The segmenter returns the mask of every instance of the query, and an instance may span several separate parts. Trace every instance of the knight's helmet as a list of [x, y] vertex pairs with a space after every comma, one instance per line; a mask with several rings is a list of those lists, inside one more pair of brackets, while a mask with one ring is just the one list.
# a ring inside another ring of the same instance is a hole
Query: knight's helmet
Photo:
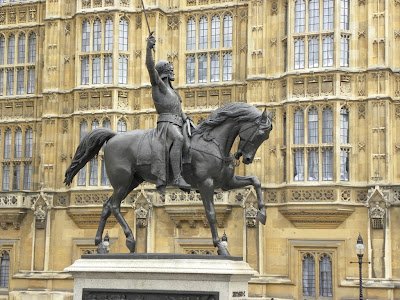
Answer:
[[159, 60], [161, 61], [158, 61], [155, 67], [161, 79], [162, 79], [168, 76], [168, 75], [172, 69], [172, 64], [167, 61], [163, 60]]

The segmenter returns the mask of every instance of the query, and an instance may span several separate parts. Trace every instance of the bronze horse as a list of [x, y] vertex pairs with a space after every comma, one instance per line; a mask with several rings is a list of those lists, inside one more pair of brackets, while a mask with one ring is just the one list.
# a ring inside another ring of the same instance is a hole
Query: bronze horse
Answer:
[[[191, 139], [191, 162], [183, 165], [183, 177], [192, 187], [200, 192], [202, 200], [210, 226], [214, 246], [218, 248], [218, 255], [229, 255], [228, 251], [219, 238], [216, 223], [216, 217], [213, 199], [215, 189], [221, 189], [225, 191], [250, 185], [254, 186], [257, 196], [259, 212], [257, 218], [261, 223], [265, 224], [266, 220], [265, 204], [262, 198], [261, 185], [256, 176], [240, 176], [234, 175], [235, 166], [233, 157], [230, 152], [236, 137], [240, 138], [237, 152], [233, 155], [238, 160], [242, 155], [244, 164], [251, 164], [257, 150], [262, 143], [267, 140], [272, 129], [271, 114], [267, 116], [266, 110], [262, 113], [252, 105], [245, 103], [231, 103], [223, 106], [211, 113], [207, 119], [201, 123], [193, 133]], [[80, 143], [72, 161], [66, 172], [64, 181], [67, 185], [71, 184], [73, 178], [81, 168], [97, 154], [105, 142], [104, 156], [107, 175], [114, 191], [110, 198], [104, 203], [100, 221], [95, 240], [96, 246], [101, 242], [106, 220], [112, 213], [120, 224], [126, 236], [126, 245], [132, 253], [135, 249], [135, 241], [131, 230], [126, 221], [120, 212], [120, 204], [131, 191], [144, 181], [156, 183], [157, 179], [151, 172], [150, 165], [137, 164], [138, 157], [151, 161], [151, 151], [147, 149], [139, 149], [141, 153], [138, 153], [139, 144], [146, 131], [141, 129], [118, 134], [106, 128], [97, 128], [86, 135]]]

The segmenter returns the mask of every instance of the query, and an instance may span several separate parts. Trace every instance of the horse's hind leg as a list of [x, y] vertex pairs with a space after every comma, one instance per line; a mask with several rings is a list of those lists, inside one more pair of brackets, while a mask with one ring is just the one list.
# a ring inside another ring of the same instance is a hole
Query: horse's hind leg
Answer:
[[103, 205], [103, 209], [102, 211], [100, 220], [98, 228], [95, 239], [95, 244], [96, 246], [100, 244], [102, 240], [102, 237], [106, 222], [108, 218], [111, 214], [111, 207], [110, 205], [111, 197], [107, 199]]
[[239, 176], [235, 175], [230, 182], [227, 183], [223, 186], [223, 190], [229, 190], [237, 188], [241, 188], [252, 184], [255, 189], [257, 196], [258, 204], [258, 208], [259, 210], [257, 216], [257, 220], [261, 222], [261, 223], [265, 225], [266, 221], [266, 213], [265, 204], [262, 197], [261, 185], [259, 179], [255, 176]]

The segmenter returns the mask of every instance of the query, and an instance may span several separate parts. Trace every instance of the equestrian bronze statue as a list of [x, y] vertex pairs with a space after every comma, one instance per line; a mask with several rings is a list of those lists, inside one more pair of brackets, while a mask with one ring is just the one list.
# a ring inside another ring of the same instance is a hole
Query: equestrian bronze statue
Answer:
[[[126, 244], [131, 253], [135, 251], [135, 241], [131, 229], [120, 212], [120, 204], [134, 188], [145, 181], [155, 184], [159, 187], [172, 185], [187, 189], [199, 190], [210, 227], [214, 246], [218, 248], [218, 255], [230, 255], [218, 235], [213, 198], [215, 189], [221, 189], [225, 191], [252, 185], [256, 191], [259, 209], [257, 219], [264, 225], [266, 221], [266, 210], [262, 195], [260, 182], [256, 176], [242, 176], [234, 175], [234, 157], [238, 160], [241, 156], [244, 164], [252, 163], [257, 149], [269, 136], [272, 126], [270, 116], [247, 103], [229, 103], [212, 112], [207, 119], [191, 132], [190, 147], [184, 145], [181, 129], [186, 117], [181, 110], [180, 97], [170, 84], [173, 77], [172, 65], [164, 63], [155, 65], [151, 58], [146, 61], [152, 85], [153, 97], [157, 111], [160, 115], [155, 129], [144, 130], [140, 129], [118, 134], [106, 128], [97, 128], [88, 133], [81, 141], [66, 173], [64, 182], [69, 186], [77, 172], [98, 153], [104, 143], [104, 158], [107, 175], [114, 191], [110, 198], [105, 201], [94, 243], [98, 245], [101, 241], [107, 218], [113, 214], [121, 226], [126, 236]], [[239, 143], [237, 151], [233, 156], [230, 151], [237, 136], [239, 136]], [[148, 44], [148, 53], [151, 48], [154, 44], [152, 40]], [[172, 168], [172, 177], [165, 171]], [[177, 163], [172, 159], [177, 156]]]

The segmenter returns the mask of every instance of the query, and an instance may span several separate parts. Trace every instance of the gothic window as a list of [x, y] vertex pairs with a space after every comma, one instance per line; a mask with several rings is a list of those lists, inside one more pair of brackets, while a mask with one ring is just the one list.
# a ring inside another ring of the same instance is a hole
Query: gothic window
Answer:
[[198, 48], [201, 49], [207, 49], [208, 47], [208, 22], [206, 17], [202, 17], [200, 20], [199, 25], [199, 44]]
[[5, 40], [4, 35], [0, 35], [0, 65], [3, 65], [4, 63], [5, 47]]
[[97, 20], [94, 21], [93, 28], [93, 51], [101, 51], [101, 31], [102, 33], [101, 25], [101, 21], [97, 19]]
[[308, 67], [311, 68], [318, 68], [319, 66], [319, 37], [317, 36], [312, 36], [314, 37], [310, 37], [308, 41]]
[[8, 69], [7, 71], [6, 78], [7, 76], [6, 89], [6, 94], [8, 95], [12, 95], [14, 92], [14, 69]]
[[3, 191], [8, 191], [10, 187], [10, 165], [8, 164], [4, 164], [3, 166], [3, 170], [2, 187]]
[[347, 35], [342, 35], [341, 38], [341, 43], [340, 62], [340, 66], [343, 67], [349, 67], [349, 36]]
[[14, 164], [13, 167], [13, 190], [18, 190], [20, 189], [21, 171], [20, 164]]
[[90, 51], [90, 26], [89, 21], [84, 21], [82, 25], [82, 52], [86, 52]]
[[22, 133], [21, 129], [18, 128], [15, 132], [14, 139], [14, 157], [17, 158], [21, 158], [22, 156]]
[[113, 22], [111, 19], [107, 19], [105, 23], [105, 51], [112, 51], [113, 45]]
[[95, 158], [91, 159], [90, 164], [89, 181], [89, 185], [92, 186], [96, 186], [98, 183], [98, 160], [95, 156]]
[[327, 107], [323, 109], [322, 116], [322, 143], [332, 143], [333, 141], [333, 113], [331, 108]]
[[210, 78], [211, 82], [215, 82], [219, 81], [220, 74], [220, 70], [219, 55], [217, 54], [212, 54], [211, 57], [211, 76]]
[[304, 144], [304, 114], [303, 110], [299, 109], [297, 109], [294, 115], [294, 144]]
[[18, 68], [17, 71], [17, 94], [24, 94], [24, 69], [22, 68]]
[[297, 149], [298, 150], [294, 150], [294, 181], [303, 181], [304, 179], [304, 151], [302, 148], [301, 150]]
[[187, 27], [187, 50], [195, 50], [196, 29], [195, 20], [192, 18], [188, 20]]
[[186, 60], [186, 83], [194, 83], [195, 81], [195, 60], [194, 56], [188, 56]]
[[32, 168], [31, 163], [25, 163], [24, 166], [24, 171], [23, 188], [25, 190], [30, 190], [31, 188], [31, 180]]
[[117, 127], [117, 131], [118, 133], [122, 133], [127, 131], [127, 125], [125, 120], [121, 119], [118, 122]]
[[324, 0], [323, 3], [323, 29], [326, 30], [331, 30], [333, 29], [334, 9], [334, 0]]
[[314, 108], [313, 108], [309, 110], [308, 115], [308, 143], [311, 144], [317, 144], [318, 142], [318, 111]]
[[203, 83], [207, 82], [207, 56], [205, 55], [199, 55], [198, 64], [198, 81], [199, 83]]
[[347, 108], [342, 108], [340, 114], [340, 143], [343, 144], [348, 144], [349, 142], [349, 112]]
[[333, 66], [333, 36], [329, 35], [325, 35], [327, 36], [323, 36], [323, 66], [325, 67], [329, 66]]
[[349, 30], [349, 4], [350, 0], [341, 0], [341, 14], [340, 18], [341, 30]]
[[111, 124], [109, 119], [104, 119], [102, 125], [102, 127], [106, 128], [111, 129]]
[[14, 64], [15, 54], [15, 37], [14, 35], [10, 35], [8, 39], [8, 45], [7, 62], [9, 64]]
[[81, 84], [84, 85], [88, 85], [89, 83], [89, 57], [87, 56], [83, 56], [85, 57], [81, 57]]
[[294, 63], [295, 69], [304, 69], [305, 53], [305, 51], [304, 38], [299, 38], [295, 39], [295, 45], [294, 43], [295, 48], [294, 55]]
[[128, 63], [128, 59], [126, 56], [120, 55], [119, 58], [119, 65], [118, 82], [121, 84], [126, 84], [127, 82]]
[[25, 34], [21, 33], [18, 40], [18, 63], [25, 63], [25, 55], [26, 41]]
[[120, 20], [119, 27], [119, 50], [122, 51], [128, 51], [128, 24], [127, 20], [123, 18], [123, 19]]
[[4, 138], [4, 159], [8, 159], [11, 158], [11, 142], [12, 136], [10, 128], [5, 131]]
[[218, 16], [214, 16], [211, 21], [211, 48], [219, 48], [220, 46], [220, 19]]
[[332, 148], [322, 149], [322, 180], [325, 181], [329, 181], [333, 180], [333, 152]]
[[29, 42], [28, 49], [28, 62], [32, 63], [35, 62], [36, 58], [36, 37], [35, 33], [31, 33], [29, 36], [29, 39], [28, 44]]
[[27, 93], [29, 94], [33, 94], [35, 91], [35, 68], [30, 67], [29, 69], [28, 67], [27, 86]]
[[33, 141], [33, 132], [31, 128], [28, 128], [25, 132], [25, 158], [30, 158], [32, 157]]
[[10, 262], [9, 253], [6, 251], [4, 251], [1, 256], [0, 259], [0, 288], [8, 288], [9, 280], [9, 268]]
[[99, 123], [97, 119], [94, 119], [91, 123], [91, 130], [93, 130], [99, 127]]
[[305, 31], [305, 8], [306, 10], [305, 0], [296, 0], [295, 7], [295, 33], [301, 33]]
[[223, 72], [222, 77], [223, 75], [223, 81], [231, 81], [232, 79], [232, 54], [230, 53], [224, 53], [223, 56]]
[[232, 39], [233, 41], [232, 35], [233, 27], [232, 16], [229, 14], [227, 14], [224, 18], [224, 39], [223, 46], [226, 47], [232, 47]]
[[303, 296], [315, 296], [315, 281], [316, 283], [315, 274], [315, 263], [314, 258], [311, 254], [307, 254], [303, 259], [302, 266], [302, 274]]
[[100, 84], [101, 76], [101, 65], [100, 56], [98, 55], [92, 57], [92, 83], [95, 84]]
[[107, 84], [112, 83], [112, 57], [111, 55], [107, 55], [105, 56], [104, 57], [104, 83]]
[[331, 297], [333, 296], [332, 285], [332, 263], [331, 259], [328, 255], [324, 254], [320, 259], [319, 264], [319, 279], [320, 283], [319, 286], [320, 292], [320, 296], [325, 297]]
[[317, 149], [309, 149], [308, 154], [308, 180], [311, 181], [318, 181], [319, 179], [319, 170], [318, 172], [319, 164], [319, 153]]
[[320, 8], [319, 3], [320, 0], [310, 0], [309, 5], [309, 31], [319, 31], [319, 19], [320, 17], [319, 6]]

